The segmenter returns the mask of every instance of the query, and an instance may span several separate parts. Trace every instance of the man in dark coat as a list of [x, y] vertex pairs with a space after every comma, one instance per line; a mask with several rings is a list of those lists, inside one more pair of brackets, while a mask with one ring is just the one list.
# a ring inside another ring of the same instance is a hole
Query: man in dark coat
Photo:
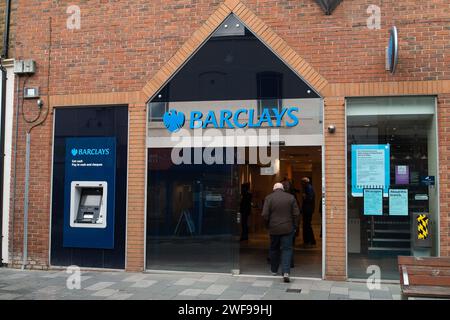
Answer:
[[282, 274], [285, 282], [290, 282], [289, 276], [291, 261], [293, 250], [292, 244], [296, 225], [297, 227], [300, 212], [296, 200], [292, 194], [285, 192], [281, 183], [276, 183], [273, 188], [273, 192], [266, 197], [264, 203], [262, 215], [266, 223], [270, 236], [271, 241], [270, 248], [271, 273], [276, 276], [281, 261]]

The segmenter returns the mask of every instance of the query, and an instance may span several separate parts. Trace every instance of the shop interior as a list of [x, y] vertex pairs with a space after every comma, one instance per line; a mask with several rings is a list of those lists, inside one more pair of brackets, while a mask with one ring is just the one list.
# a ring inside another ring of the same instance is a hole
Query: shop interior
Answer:
[[[321, 205], [322, 184], [321, 147], [279, 147], [279, 165], [275, 172], [261, 163], [248, 164], [174, 165], [170, 162], [171, 149], [149, 149], [149, 162], [147, 208], [147, 269], [160, 270], [177, 270], [201, 272], [213, 272], [261, 275], [271, 275], [268, 260], [270, 240], [261, 215], [264, 197], [272, 192], [273, 184], [286, 178], [292, 181], [296, 191], [296, 195], [301, 207], [302, 197], [301, 177], [307, 177], [311, 180], [315, 195], [315, 211], [312, 217], [312, 226], [316, 242], [315, 246], [304, 247], [302, 237], [302, 219], [300, 218], [299, 234], [296, 238], [294, 254], [294, 267], [291, 271], [291, 276], [312, 277], [321, 278], [322, 272]], [[248, 240], [242, 240], [242, 215], [239, 215], [241, 185], [249, 182], [252, 195], [251, 212], [248, 221]]]
[[321, 148], [316, 146], [312, 147], [281, 147], [279, 151], [280, 157], [278, 172], [273, 175], [265, 175], [264, 169], [260, 164], [240, 165], [239, 178], [240, 184], [249, 183], [251, 195], [252, 211], [248, 219], [248, 239], [241, 234], [239, 263], [241, 274], [256, 274], [267, 275], [269, 270], [268, 251], [270, 240], [264, 221], [261, 216], [265, 196], [271, 193], [274, 183], [288, 179], [293, 185], [292, 192], [298, 201], [301, 211], [303, 188], [301, 182], [302, 177], [308, 177], [312, 184], [315, 195], [315, 208], [312, 218], [312, 226], [316, 242], [315, 246], [305, 245], [303, 241], [303, 222], [300, 216], [299, 232], [295, 238], [294, 253], [294, 266], [291, 270], [291, 276], [308, 277], [321, 277], [322, 269], [322, 239], [321, 231], [322, 219], [321, 210], [322, 176]]
[[[402, 190], [406, 192], [405, 204], [402, 212], [395, 212], [388, 196], [382, 198], [382, 215], [369, 215], [364, 208], [364, 198], [352, 196], [349, 180], [348, 189], [348, 273], [350, 278], [362, 279], [367, 277], [367, 271], [369, 267], [374, 265], [380, 267], [382, 279], [398, 280], [398, 264], [397, 259], [398, 255], [433, 256], [437, 255], [438, 191], [437, 184], [434, 179], [437, 175], [437, 148], [436, 129], [433, 100], [427, 105], [420, 98], [415, 98], [416, 104], [420, 103], [424, 105], [417, 111], [424, 114], [414, 113], [414, 101], [409, 101], [409, 107], [401, 110], [405, 114], [385, 115], [353, 115], [348, 117], [348, 178], [352, 174], [350, 161], [351, 157], [350, 149], [352, 145], [372, 145], [383, 144], [390, 145], [390, 153], [389, 157], [390, 167], [390, 190]], [[429, 236], [432, 240], [426, 248], [416, 247], [414, 239], [417, 238], [417, 228], [413, 219], [415, 214], [426, 214], [429, 219]], [[396, 105], [391, 102], [390, 109], [395, 110]], [[427, 181], [428, 176], [433, 178], [432, 183]]]

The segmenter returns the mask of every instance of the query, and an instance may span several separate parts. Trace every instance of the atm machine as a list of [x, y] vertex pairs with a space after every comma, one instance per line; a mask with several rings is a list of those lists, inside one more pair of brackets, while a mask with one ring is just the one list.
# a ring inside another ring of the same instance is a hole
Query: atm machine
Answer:
[[66, 139], [66, 144], [64, 196], [64, 208], [63, 246], [70, 248], [85, 248], [108, 249], [114, 248], [115, 183], [116, 171], [116, 142], [114, 137], [75, 137]]
[[107, 224], [107, 213], [108, 185], [106, 181], [71, 181], [71, 196], [70, 219], [70, 226], [74, 228], [106, 228]]

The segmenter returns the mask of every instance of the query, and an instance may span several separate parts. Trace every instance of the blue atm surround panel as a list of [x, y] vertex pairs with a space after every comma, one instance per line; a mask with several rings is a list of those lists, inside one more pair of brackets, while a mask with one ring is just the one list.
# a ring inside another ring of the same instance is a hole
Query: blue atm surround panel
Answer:
[[[116, 157], [116, 142], [114, 137], [84, 137], [82, 138], [66, 138], [65, 172], [64, 199], [64, 221], [63, 246], [77, 248], [89, 248], [110, 249], [114, 248], [114, 229], [115, 195]], [[72, 181], [106, 181], [108, 186], [106, 228], [70, 227], [70, 220], [71, 186]]]

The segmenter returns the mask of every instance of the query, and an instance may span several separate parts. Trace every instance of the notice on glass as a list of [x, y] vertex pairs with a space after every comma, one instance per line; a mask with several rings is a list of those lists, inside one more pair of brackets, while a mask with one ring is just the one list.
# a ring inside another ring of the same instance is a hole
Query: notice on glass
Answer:
[[364, 215], [383, 215], [383, 190], [381, 189], [364, 189], [363, 193], [364, 201]]
[[408, 216], [408, 190], [406, 189], [390, 189], [389, 192], [389, 215], [394, 216]]
[[395, 166], [395, 184], [401, 185], [404, 184], [409, 184], [409, 167], [406, 165], [397, 165], [399, 166]]
[[389, 145], [352, 145], [352, 196], [359, 197], [363, 196], [363, 190], [367, 188], [372, 189], [372, 188], [383, 189], [383, 195], [387, 198], [390, 181], [390, 150]]

